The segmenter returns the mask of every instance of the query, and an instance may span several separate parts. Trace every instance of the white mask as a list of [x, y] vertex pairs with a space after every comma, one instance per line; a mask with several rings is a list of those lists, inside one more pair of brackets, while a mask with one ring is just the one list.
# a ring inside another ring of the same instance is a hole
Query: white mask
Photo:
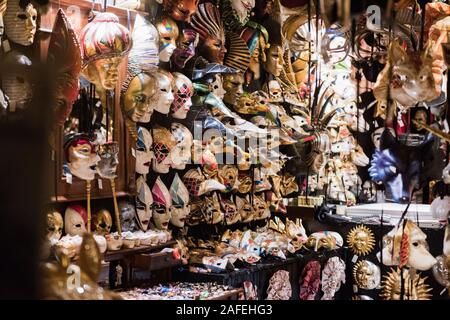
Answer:
[[156, 92], [154, 96], [153, 101], [154, 110], [160, 113], [164, 114], [168, 114], [170, 110], [171, 105], [174, 100], [174, 96], [172, 90], [172, 77], [170, 73], [163, 72], [160, 70], [154, 74], [155, 78], [156, 78], [157, 88]]
[[190, 214], [189, 204], [189, 193], [187, 189], [179, 177], [177, 172], [175, 176], [170, 188], [170, 194], [172, 202], [171, 211], [171, 216], [170, 220], [171, 224], [175, 226], [180, 228], [184, 227], [186, 217]]
[[184, 126], [178, 123], [171, 123], [171, 129], [172, 135], [176, 143], [171, 153], [172, 168], [179, 170], [184, 170], [186, 166], [191, 160], [191, 150], [193, 143], [193, 137], [190, 131]]
[[443, 221], [447, 220], [450, 210], [450, 198], [449, 196], [445, 196], [441, 199], [439, 196], [433, 200], [431, 204], [430, 209], [433, 218], [438, 220]]
[[173, 136], [169, 130], [160, 126], [153, 128], [152, 132], [154, 137], [152, 148], [154, 153], [154, 157], [152, 163], [153, 170], [158, 173], [168, 173], [169, 169], [172, 164], [172, 151], [175, 146], [175, 142]]
[[147, 129], [142, 127], [138, 127], [138, 137], [136, 145], [136, 165], [135, 169], [136, 173], [141, 174], [148, 174], [150, 168], [151, 162], [154, 156], [152, 149], [152, 145], [153, 141], [152, 137], [150, 133]]
[[189, 110], [192, 105], [191, 97], [193, 96], [194, 92], [194, 88], [191, 80], [181, 73], [177, 72], [173, 73], [174, 79], [173, 83], [174, 99], [172, 103], [171, 109], [172, 113], [172, 117], [176, 119], [185, 119]]
[[91, 181], [95, 178], [96, 170], [97, 165], [100, 160], [99, 155], [95, 151], [95, 146], [91, 142], [84, 138], [75, 138], [68, 147], [67, 156], [67, 164], [70, 170], [71, 174], [83, 180]]
[[162, 230], [168, 230], [168, 224], [171, 218], [171, 212], [170, 210], [172, 203], [171, 197], [169, 191], [165, 185], [159, 177], [158, 177], [152, 189], [152, 193], [154, 200], [155, 205], [153, 219], [156, 228]]
[[64, 218], [65, 232], [68, 235], [73, 236], [77, 236], [75, 235], [81, 236], [87, 231], [86, 227], [87, 219], [87, 214], [86, 210], [82, 207], [78, 205], [72, 205], [66, 209]]
[[149, 223], [152, 216], [153, 208], [153, 200], [152, 193], [145, 180], [143, 177], [138, 177], [136, 184], [137, 190], [136, 205], [136, 209], [139, 227], [145, 232], [148, 228]]
[[[5, 32], [9, 40], [15, 43], [25, 46], [29, 46], [33, 43], [37, 27], [37, 11], [31, 3], [30, 1], [24, 1], [14, 0], [12, 1], [8, 1], [6, 11], [4, 16]], [[26, 3], [23, 8], [20, 6], [20, 2]]]

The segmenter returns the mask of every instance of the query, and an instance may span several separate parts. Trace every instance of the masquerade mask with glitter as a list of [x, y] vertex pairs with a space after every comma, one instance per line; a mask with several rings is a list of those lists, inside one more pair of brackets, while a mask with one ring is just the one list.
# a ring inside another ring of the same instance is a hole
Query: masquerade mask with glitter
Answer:
[[175, 145], [174, 139], [171, 133], [168, 129], [158, 126], [152, 130], [153, 134], [153, 143], [152, 148], [154, 153], [154, 157], [152, 162], [152, 166], [154, 171], [160, 173], [167, 173], [172, 163], [172, 157], [170, 154]]
[[199, 37], [198, 33], [191, 29], [183, 29], [176, 42], [177, 46], [173, 53], [171, 57], [171, 61], [179, 68], [184, 68], [187, 62], [195, 55], [197, 46], [199, 41]]
[[37, 12], [30, 0], [15, 1], [8, 1], [3, 20], [4, 20], [5, 33], [10, 41], [25, 46], [29, 46], [33, 43], [37, 27]]
[[192, 15], [196, 12], [199, 0], [162, 0], [163, 8], [164, 6], [164, 11], [168, 13], [173, 19], [179, 21], [190, 22]]
[[179, 30], [177, 24], [172, 19], [168, 18], [164, 18], [155, 24], [159, 34], [159, 58], [161, 62], [169, 62], [172, 55], [176, 47], [176, 41], [179, 35]]
[[93, 225], [94, 231], [97, 235], [101, 235], [104, 236], [110, 233], [111, 232], [112, 224], [112, 217], [109, 211], [105, 209], [101, 209], [97, 214], [93, 216]]
[[154, 201], [152, 195], [152, 193], [145, 180], [142, 176], [137, 179], [136, 184], [137, 191], [136, 202], [136, 206], [137, 218], [139, 226], [141, 230], [146, 231], [148, 227], [150, 220], [153, 214], [153, 207]]
[[171, 212], [171, 216], [170, 220], [171, 224], [179, 228], [184, 228], [185, 220], [189, 214], [190, 210], [189, 205], [189, 193], [187, 189], [179, 177], [177, 172], [176, 174], [170, 188], [170, 194], [172, 201]]
[[171, 209], [172, 201], [169, 190], [167, 188], [160, 178], [159, 175], [152, 189], [152, 191], [154, 202], [154, 209], [153, 220], [157, 229], [163, 230], [167, 230], [169, 222], [171, 218]]
[[67, 141], [65, 145], [66, 161], [71, 174], [83, 180], [93, 180], [95, 177], [98, 162], [100, 161], [100, 158], [96, 152], [95, 147], [87, 138], [74, 136], [75, 137]]
[[192, 134], [189, 129], [182, 125], [178, 123], [172, 123], [171, 128], [172, 136], [176, 144], [173, 149], [171, 155], [172, 168], [179, 170], [184, 170], [186, 166], [189, 162], [191, 158], [191, 150], [193, 143], [193, 138]]
[[126, 200], [121, 200], [118, 205], [120, 212], [122, 231], [126, 232], [130, 231], [131, 232], [135, 231], [137, 227], [135, 221], [136, 215], [136, 211], [134, 205], [130, 202]]
[[64, 222], [61, 214], [57, 211], [51, 211], [47, 213], [47, 239], [52, 243], [56, 242], [61, 238], [63, 230]]
[[97, 165], [97, 171], [100, 177], [107, 179], [113, 179], [117, 177], [116, 173], [117, 169], [117, 166], [119, 162], [118, 158], [119, 148], [117, 142], [109, 142], [109, 143], [99, 146], [98, 154], [100, 158], [100, 160]]
[[194, 90], [192, 82], [184, 75], [180, 73], [176, 72], [172, 74], [174, 78], [173, 84], [174, 98], [171, 107], [172, 117], [176, 119], [185, 119], [189, 110], [192, 105], [192, 101], [191, 98], [194, 94]]
[[96, 85], [97, 89], [110, 90], [114, 90], [118, 80], [118, 69], [123, 57], [127, 55], [131, 48], [132, 42], [129, 31], [119, 23], [119, 18], [111, 13], [103, 12], [97, 14], [95, 18], [82, 29], [80, 37], [80, 42], [83, 60], [83, 66], [82, 73], [88, 80]]
[[65, 211], [64, 217], [65, 233], [71, 236], [77, 235], [82, 236], [86, 232], [87, 214], [86, 210], [82, 207], [78, 205], [73, 205], [68, 207]]
[[138, 127], [138, 137], [136, 145], [136, 165], [135, 169], [136, 173], [141, 174], [148, 174], [152, 159], [154, 159], [154, 155], [152, 150], [152, 146], [153, 142], [152, 136], [146, 128], [142, 127]]

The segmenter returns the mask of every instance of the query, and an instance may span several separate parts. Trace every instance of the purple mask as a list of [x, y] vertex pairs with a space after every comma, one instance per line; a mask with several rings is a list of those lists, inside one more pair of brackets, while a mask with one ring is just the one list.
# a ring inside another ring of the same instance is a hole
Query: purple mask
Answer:
[[195, 54], [195, 48], [198, 43], [198, 33], [191, 29], [183, 29], [179, 36], [177, 40], [177, 47], [174, 51], [171, 58], [173, 63], [179, 68], [183, 68], [188, 60], [192, 58]]

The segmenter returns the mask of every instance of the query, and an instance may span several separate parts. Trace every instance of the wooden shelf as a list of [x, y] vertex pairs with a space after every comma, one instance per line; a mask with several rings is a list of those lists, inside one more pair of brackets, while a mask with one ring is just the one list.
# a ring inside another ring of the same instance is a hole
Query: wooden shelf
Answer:
[[154, 246], [141, 246], [136, 248], [128, 249], [123, 249], [115, 251], [108, 251], [105, 253], [104, 260], [108, 262], [113, 261], [122, 260], [131, 256], [138, 254], [151, 252], [163, 249], [167, 247], [169, 247], [176, 244], [176, 240], [172, 240], [163, 244]]
[[233, 289], [225, 293], [224, 295], [216, 297], [207, 298], [204, 300], [238, 300], [240, 294], [243, 294], [244, 290], [241, 288], [236, 288], [238, 289]]

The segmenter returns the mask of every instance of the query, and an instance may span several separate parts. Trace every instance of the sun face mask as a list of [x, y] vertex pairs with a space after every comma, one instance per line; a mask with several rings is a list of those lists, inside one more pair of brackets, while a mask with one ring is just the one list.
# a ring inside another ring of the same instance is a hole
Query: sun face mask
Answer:
[[64, 222], [61, 214], [57, 211], [51, 211], [47, 212], [47, 238], [51, 243], [55, 243], [56, 242], [61, 238], [63, 230], [64, 224]]
[[[383, 300], [429, 300], [433, 297], [431, 293], [432, 289], [429, 285], [425, 283], [426, 277], [422, 277], [417, 273], [413, 279], [407, 269], [391, 268], [390, 272], [384, 276], [384, 280], [382, 282], [382, 291], [380, 295]], [[403, 280], [403, 287], [402, 284], [402, 278]], [[403, 288], [403, 295], [402, 292], [402, 286]], [[402, 272], [402, 275], [399, 273]]]
[[29, 46], [33, 44], [35, 35], [37, 28], [37, 11], [30, 0], [24, 0], [20, 1], [8, 1], [4, 15], [3, 20], [4, 21], [5, 33], [10, 41], [25, 46]]
[[65, 233], [71, 236], [77, 235], [82, 236], [87, 231], [86, 227], [87, 221], [87, 212], [82, 206], [76, 205], [70, 205], [65, 211], [64, 217]]
[[378, 287], [380, 283], [381, 279], [381, 273], [379, 267], [373, 263], [367, 260], [359, 260], [353, 268], [353, 278], [358, 287], [367, 290], [372, 290]]
[[176, 72], [172, 74], [174, 78], [173, 85], [174, 99], [171, 106], [172, 117], [176, 119], [185, 119], [192, 105], [192, 101], [191, 99], [194, 93], [194, 88], [191, 80], [181, 73]]
[[136, 211], [134, 205], [130, 202], [127, 200], [121, 200], [118, 205], [120, 212], [122, 231], [125, 232], [132, 232], [136, 230], [137, 226], [135, 222], [136, 215]]
[[95, 147], [89, 139], [85, 137], [81, 136], [74, 136], [65, 143], [65, 152], [67, 164], [71, 174], [83, 180], [89, 181], [94, 180], [97, 169], [98, 162], [100, 161], [100, 158], [96, 152]]
[[184, 28], [180, 34], [176, 42], [176, 47], [171, 57], [171, 60], [174, 65], [180, 69], [185, 67], [186, 63], [196, 54], [196, 48], [199, 42], [199, 37], [198, 33], [193, 30], [189, 28]]
[[227, 74], [223, 76], [223, 87], [226, 92], [223, 99], [224, 102], [229, 105], [236, 105], [238, 99], [244, 92], [243, 90], [244, 78], [242, 73], [238, 73], [234, 74]]
[[112, 217], [109, 211], [105, 209], [102, 209], [93, 216], [93, 225], [94, 231], [97, 235], [101, 235], [104, 236], [110, 233], [111, 232], [112, 224]]
[[179, 35], [179, 30], [177, 24], [172, 19], [168, 18], [163, 18], [156, 22], [156, 27], [158, 31], [159, 35], [159, 58], [161, 62], [169, 62], [172, 55], [176, 47], [176, 41]]
[[153, 143], [152, 148], [155, 156], [152, 161], [152, 167], [155, 172], [162, 173], [168, 173], [169, 170], [172, 164], [172, 158], [171, 153], [175, 145], [175, 141], [171, 133], [168, 129], [158, 126], [152, 130], [153, 136]]
[[119, 162], [118, 157], [119, 151], [118, 142], [110, 142], [99, 146], [98, 150], [98, 154], [100, 158], [100, 160], [97, 165], [97, 171], [100, 177], [107, 179], [115, 179], [117, 176], [116, 172], [117, 170], [117, 166]]
[[175, 122], [171, 124], [171, 130], [172, 136], [176, 144], [172, 149], [171, 158], [171, 168], [179, 170], [184, 170], [186, 166], [191, 160], [191, 149], [193, 144], [193, 140], [192, 133], [186, 127], [181, 124]]
[[369, 254], [373, 249], [375, 245], [375, 238], [373, 232], [368, 228], [363, 225], [360, 225], [355, 227], [351, 230], [347, 236], [347, 241], [352, 252], [359, 256], [363, 256]]
[[153, 140], [152, 136], [146, 128], [142, 127], [138, 127], [137, 134], [138, 132], [138, 137], [136, 145], [136, 165], [135, 169], [136, 173], [145, 175], [149, 173], [151, 163], [154, 158], [154, 154], [152, 150]]
[[179, 179], [178, 173], [176, 173], [173, 181], [170, 188], [170, 194], [172, 202], [171, 211], [171, 216], [170, 220], [171, 224], [179, 228], [184, 228], [185, 221], [190, 212], [189, 203], [189, 193], [187, 189], [184, 185], [180, 178]]
[[117, 16], [111, 13], [103, 12], [97, 14], [94, 19], [83, 28], [80, 35], [80, 42], [83, 60], [82, 74], [89, 81], [96, 85], [97, 90], [114, 90], [117, 84], [119, 75], [118, 69], [121, 62], [131, 49], [132, 43], [131, 37], [128, 29], [121, 25]]
[[154, 202], [153, 198], [152, 193], [145, 180], [143, 177], [139, 177], [136, 182], [137, 193], [136, 200], [136, 207], [137, 219], [139, 226], [142, 231], [147, 231], [150, 220], [153, 214]]
[[219, 64], [223, 64], [226, 52], [225, 43], [225, 35], [221, 17], [218, 8], [211, 3], [203, 3], [198, 6], [197, 12], [193, 15], [191, 24], [193, 29], [199, 34], [200, 42], [197, 48], [199, 54], [205, 58], [210, 62], [214, 62]]
[[169, 222], [171, 218], [171, 209], [172, 201], [169, 190], [167, 188], [160, 178], [159, 175], [152, 189], [152, 193], [154, 201], [154, 208], [153, 221], [157, 229], [163, 230], [167, 230]]

